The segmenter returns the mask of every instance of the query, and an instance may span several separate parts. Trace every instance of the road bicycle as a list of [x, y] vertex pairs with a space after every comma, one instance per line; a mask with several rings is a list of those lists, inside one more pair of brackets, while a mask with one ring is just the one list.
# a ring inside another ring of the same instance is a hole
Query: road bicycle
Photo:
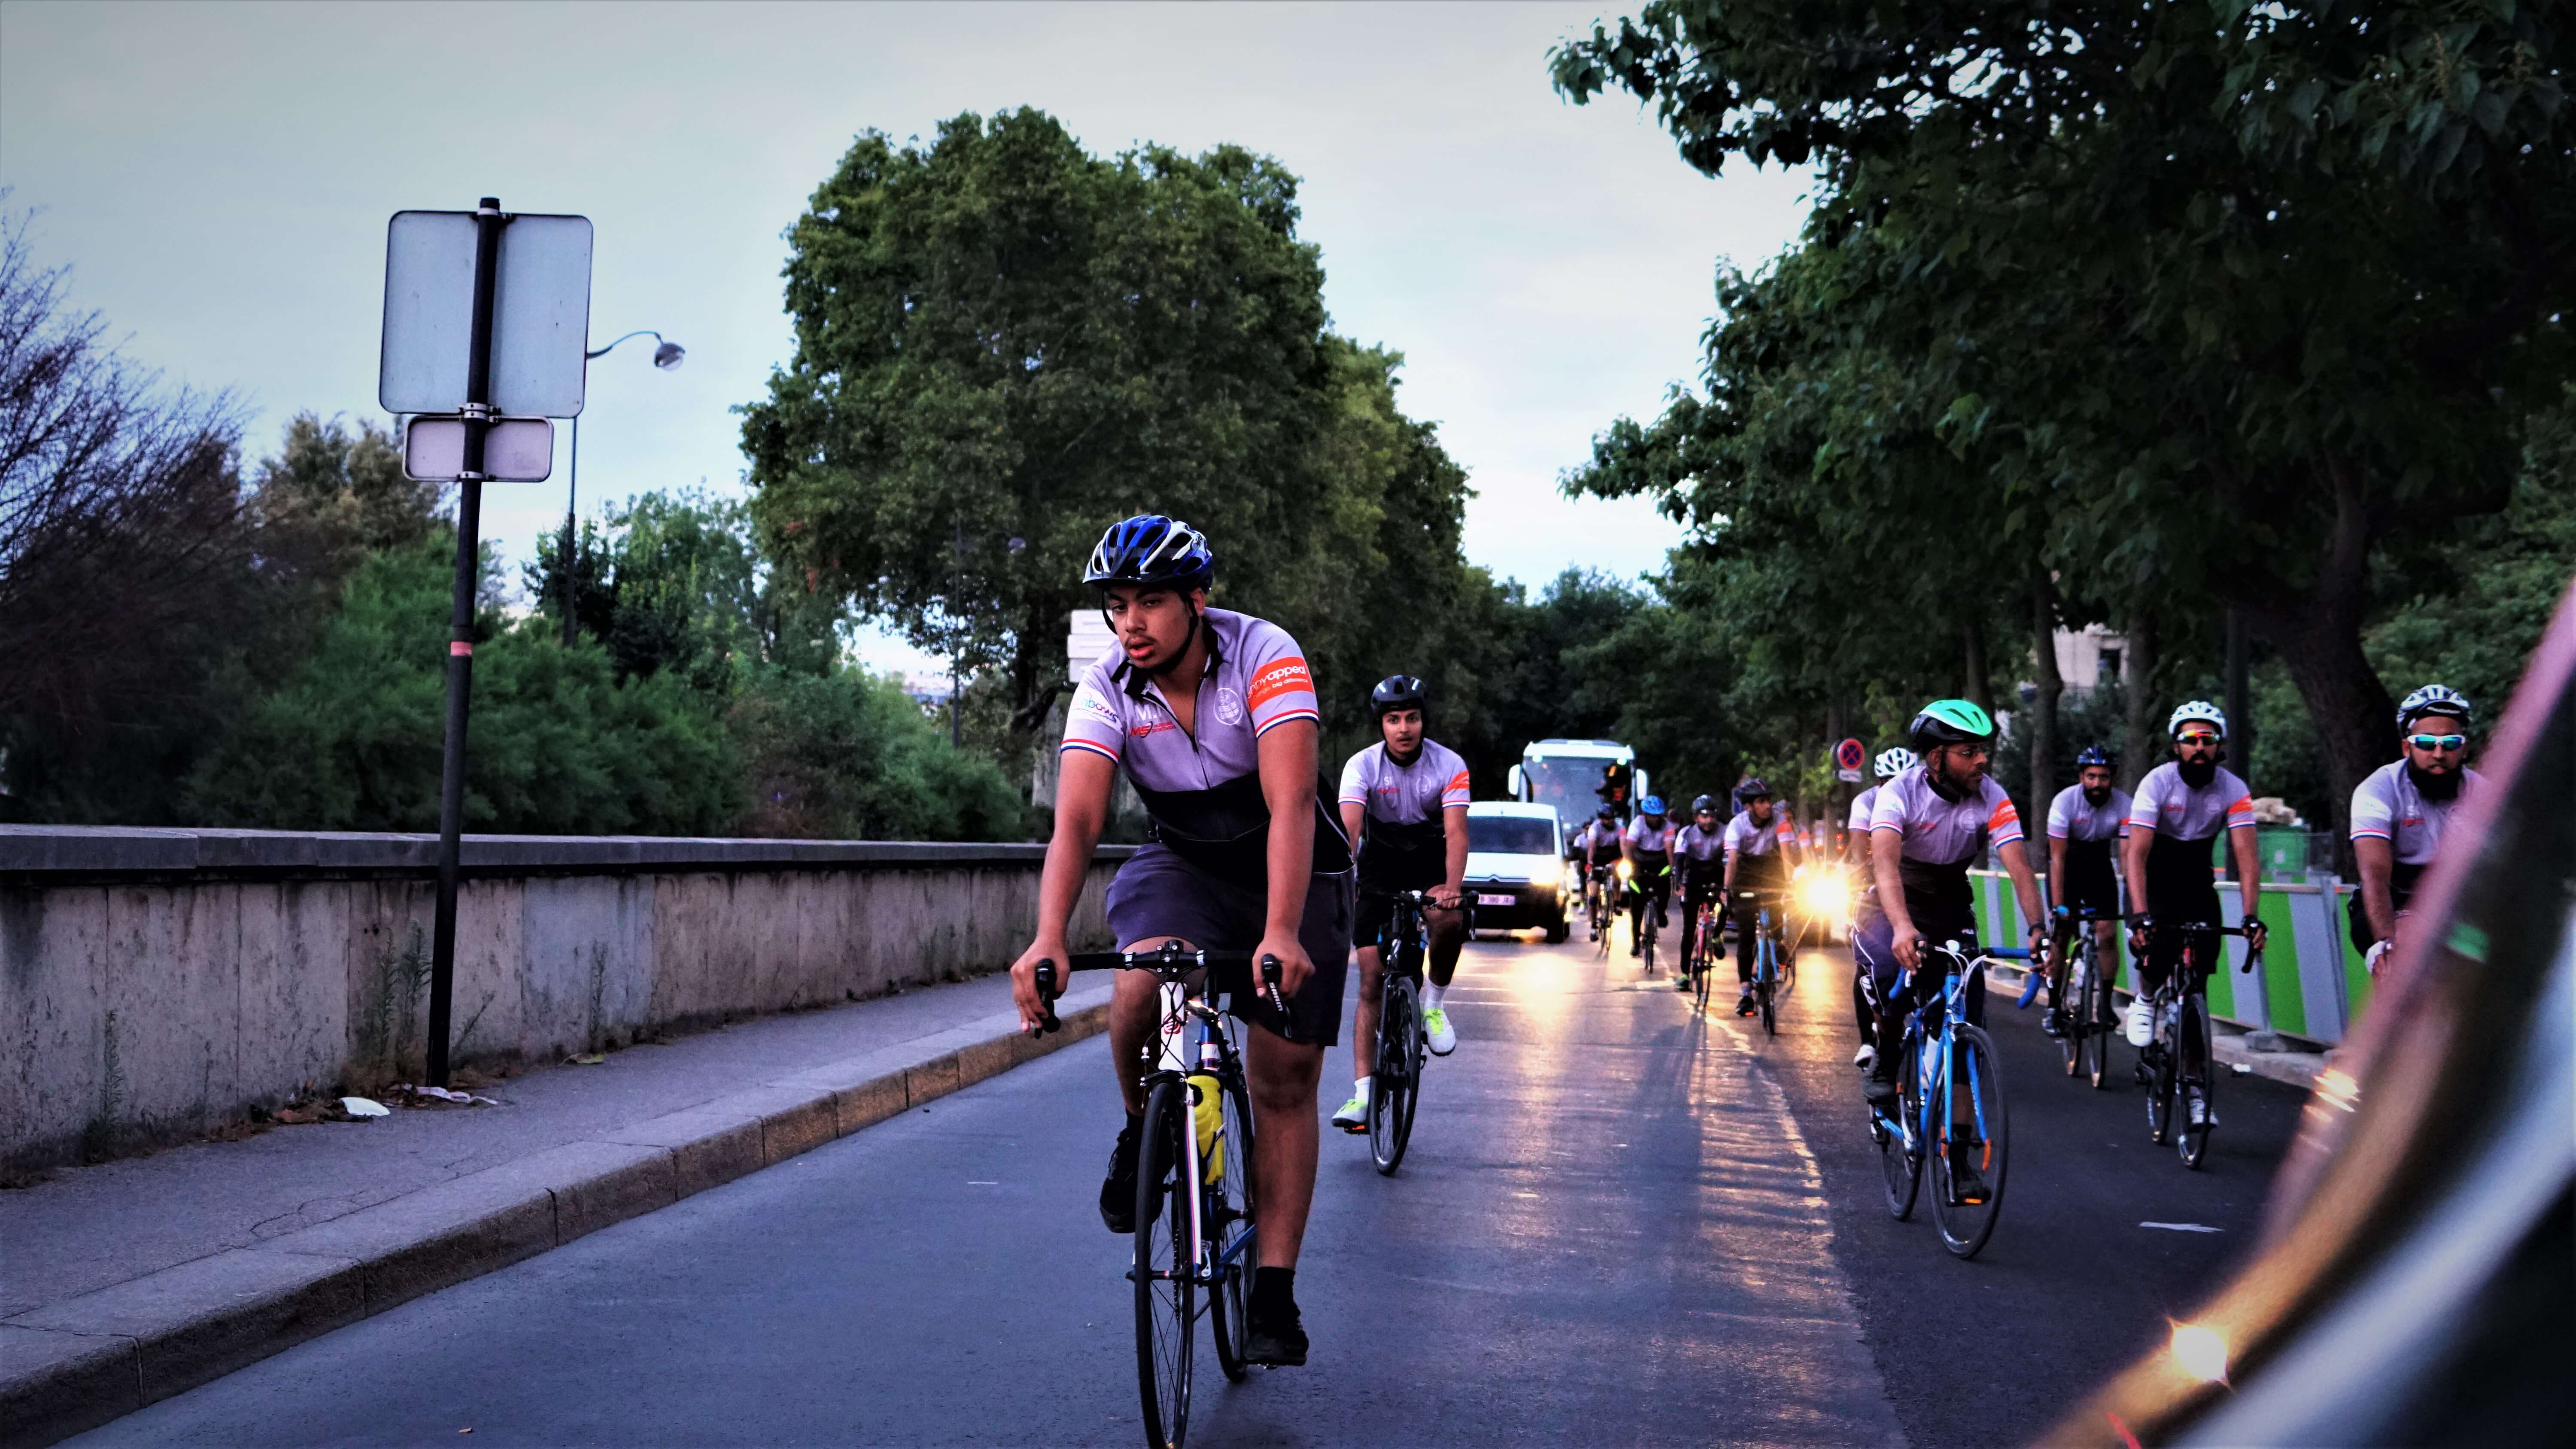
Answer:
[[[1251, 952], [1184, 950], [1173, 942], [1155, 951], [1073, 953], [1064, 969], [1140, 969], [1153, 971], [1160, 983], [1160, 1019], [1139, 1144], [1132, 1280], [1140, 1396], [1151, 1449], [1179, 1449], [1185, 1440], [1191, 1403], [1195, 1320], [1207, 1316], [1219, 1368], [1231, 1382], [1245, 1378], [1250, 1282], [1258, 1260], [1254, 1167], [1255, 1129], [1238, 1040], [1241, 1029], [1210, 998], [1254, 991]], [[1051, 1005], [1061, 989], [1054, 962], [1041, 961], [1035, 974], [1043, 1012], [1037, 1034], [1059, 1027]], [[1259, 963], [1259, 993], [1284, 1014], [1277, 957], [1263, 956]]]
[[[2196, 1171], [2203, 1161], [2208, 1138], [2216, 1124], [2211, 1024], [2205, 996], [2206, 977], [2217, 969], [2220, 936], [2246, 937], [2244, 928], [2194, 924], [2151, 924], [2148, 928], [2152, 940], [2182, 938], [2181, 958], [2162, 984], [2148, 997], [2153, 1025], [2150, 1041], [2140, 1049], [2135, 1076], [2147, 1092], [2151, 1143], [2175, 1146], [2185, 1167]], [[2262, 954], [2250, 945], [2239, 971], [2250, 973], [2260, 967]]]
[[1722, 934], [1724, 917], [1715, 897], [1705, 897], [1694, 903], [1690, 948], [1683, 964], [1684, 982], [1694, 994], [1694, 1011], [1704, 1015], [1707, 1009], [1716, 966], [1723, 952]]
[[[1899, 1095], [1894, 1107], [1870, 1106], [1870, 1133], [1880, 1153], [1890, 1212], [1899, 1221], [1911, 1218], [1928, 1158], [1934, 1183], [1933, 1212], [1947, 1250], [1963, 1260], [1974, 1257], [1988, 1241], [2000, 1214], [2009, 1163], [2009, 1120], [1994, 1047], [1986, 1032], [1966, 1020], [1968, 995], [1990, 959], [2029, 959], [2029, 951], [1995, 948], [1970, 959], [1953, 943], [1923, 946], [1922, 970], [1901, 975], [1898, 983], [1939, 971], [1941, 990], [1907, 1016], [1895, 1066]], [[1961, 1163], [1974, 1165], [1986, 1188], [1981, 1196], [1965, 1201], [1954, 1174]]]
[[1607, 959], [1613, 949], [1616, 922], [1620, 915], [1626, 887], [1625, 863], [1608, 863], [1594, 867], [1592, 872], [1593, 902], [1596, 917], [1594, 935], [1597, 959]]
[[1422, 1070], [1428, 1059], [1428, 1038], [1419, 998], [1429, 947], [1429, 927], [1422, 908], [1431, 901], [1427, 891], [1397, 892], [1390, 920], [1379, 936], [1382, 965], [1368, 1132], [1373, 1162], [1381, 1175], [1392, 1175], [1403, 1160], [1415, 1119]]
[[1638, 944], [1644, 976], [1651, 978], [1658, 974], [1657, 940], [1658, 932], [1658, 912], [1652, 888], [1655, 879], [1669, 869], [1669, 865], [1656, 867], [1645, 875], [1631, 877], [1627, 882], [1633, 935]]
[[2051, 987], [2050, 996], [2057, 1018], [2067, 1076], [2088, 1078], [2093, 1089], [2105, 1087], [2111, 1044], [2121, 1028], [2112, 993], [2119, 960], [2102, 961], [2094, 927], [2099, 921], [2118, 921], [2121, 915], [2087, 907], [2059, 915], [2062, 936], [2070, 931], [2063, 992]]
[[1753, 968], [1751, 982], [1759, 1016], [1767, 1037], [1776, 1035], [1776, 996], [1787, 993], [1793, 956], [1784, 944], [1782, 918], [1787, 897], [1785, 892], [1762, 890], [1737, 890], [1733, 897], [1734, 914], [1742, 924], [1739, 929], [1752, 931]]
[[1591, 942], [1600, 943], [1605, 937], [1610, 909], [1610, 866], [1600, 865], [1586, 867], [1583, 872], [1583, 895]]

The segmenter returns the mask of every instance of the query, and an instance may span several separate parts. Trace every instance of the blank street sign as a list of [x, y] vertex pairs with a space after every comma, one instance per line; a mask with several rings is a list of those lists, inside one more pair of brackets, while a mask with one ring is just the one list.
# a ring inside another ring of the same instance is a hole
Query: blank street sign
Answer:
[[[552, 423], [546, 418], [508, 418], [495, 420], [486, 433], [484, 475], [495, 481], [540, 482], [549, 477], [553, 444]], [[453, 481], [463, 470], [465, 420], [454, 416], [428, 416], [409, 419], [405, 450], [405, 472], [414, 481]]]
[[[582, 410], [592, 239], [591, 221], [582, 216], [517, 214], [501, 229], [494, 306], [490, 403], [497, 413], [522, 417], [572, 417]], [[472, 212], [402, 211], [389, 222], [379, 403], [393, 413], [444, 414], [459, 412], [465, 403], [473, 303], [475, 218]]]

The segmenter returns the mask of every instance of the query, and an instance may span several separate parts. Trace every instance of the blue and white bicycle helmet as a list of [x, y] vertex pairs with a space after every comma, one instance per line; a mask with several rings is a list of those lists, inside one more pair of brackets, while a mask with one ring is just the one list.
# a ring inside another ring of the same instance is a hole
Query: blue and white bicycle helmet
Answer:
[[1665, 814], [1665, 801], [1658, 795], [1648, 795], [1639, 802], [1639, 809], [1642, 814], [1649, 816], [1661, 816]]
[[1213, 558], [1205, 537], [1186, 523], [1160, 515], [1137, 515], [1114, 524], [1102, 535], [1085, 570], [1084, 583], [1097, 587], [1124, 584], [1164, 584], [1185, 588], [1207, 588], [1213, 580]]
[[1912, 750], [1901, 747], [1892, 747], [1875, 756], [1874, 769], [1876, 777], [1882, 779], [1892, 778], [1920, 763], [1919, 756]]
[[2076, 757], [2075, 764], [2079, 770], [2091, 767], [2111, 768], [2114, 762], [2112, 755], [2100, 744], [2086, 746]]
[[2474, 723], [2473, 705], [2466, 697], [2442, 684], [2428, 684], [2410, 692], [2398, 707], [2397, 720], [2401, 732], [2411, 729], [2418, 718], [2426, 714], [2459, 719], [2465, 727]]

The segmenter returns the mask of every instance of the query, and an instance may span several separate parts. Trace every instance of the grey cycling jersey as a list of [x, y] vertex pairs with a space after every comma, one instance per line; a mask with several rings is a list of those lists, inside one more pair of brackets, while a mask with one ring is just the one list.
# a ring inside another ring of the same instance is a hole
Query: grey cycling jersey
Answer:
[[2449, 800], [2427, 800], [2421, 795], [2405, 763], [2401, 758], [2367, 775], [2353, 793], [2350, 811], [2350, 834], [2353, 839], [2374, 838], [2389, 841], [2396, 864], [2416, 866], [2428, 865], [2436, 855], [2441, 838], [2465, 797], [2482, 787], [2482, 778], [2475, 770], [2464, 770], [2460, 792]]
[[1865, 833], [1870, 829], [1872, 809], [1880, 787], [1873, 785], [1857, 793], [1847, 819], [1847, 829]]
[[1649, 825], [1647, 817], [1641, 814], [1631, 820], [1624, 837], [1639, 853], [1668, 854], [1678, 832], [1668, 816], [1660, 827]]
[[1773, 820], [1769, 825], [1756, 825], [1748, 812], [1740, 812], [1729, 821], [1723, 832], [1724, 848], [1729, 855], [1767, 856], [1785, 847], [1793, 839], [1793, 830], [1786, 813], [1775, 809]]
[[1978, 790], [1955, 801], [1943, 798], [1926, 777], [1926, 766], [1917, 763], [1878, 788], [1871, 819], [1873, 833], [1894, 831], [1901, 836], [1901, 859], [1932, 864], [1963, 865], [1975, 856], [1981, 843], [1997, 847], [2021, 841], [2025, 835], [2015, 807], [2000, 785], [1990, 777], [1979, 777]]
[[1677, 857], [1703, 863], [1719, 858], [1725, 849], [1723, 829], [1714, 831], [1703, 830], [1695, 823], [1681, 829], [1674, 839], [1674, 850]]
[[2127, 793], [2113, 788], [2101, 805], [2091, 804], [2080, 785], [2066, 787], [2053, 799], [2048, 812], [2046, 827], [2049, 838], [2066, 840], [2072, 843], [2092, 843], [2105, 842], [2125, 835], [2133, 802]]
[[2252, 829], [2255, 825], [2250, 792], [2241, 779], [2223, 767], [2215, 769], [2210, 784], [2195, 789], [2182, 780], [2178, 762], [2169, 761], [2150, 770], [2141, 781], [2129, 815], [2131, 828], [2151, 828], [2159, 835], [2184, 841], [2205, 841], [2214, 838], [2221, 829]]
[[1436, 742], [1424, 740], [1411, 764], [1396, 763], [1382, 742], [1353, 754], [1342, 772], [1338, 797], [1341, 804], [1362, 804], [1369, 822], [1402, 826], [1441, 822], [1444, 809], [1470, 804], [1469, 771], [1461, 756]]

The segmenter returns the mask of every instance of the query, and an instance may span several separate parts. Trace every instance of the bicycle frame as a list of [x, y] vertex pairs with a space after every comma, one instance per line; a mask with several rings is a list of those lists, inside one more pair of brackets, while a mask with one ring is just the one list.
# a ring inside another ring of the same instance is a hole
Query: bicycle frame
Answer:
[[[1951, 949], [1926, 947], [1927, 954], [1936, 950], [1947, 960], [1942, 988], [1934, 1003], [1919, 1004], [1906, 1018], [1908, 1038], [1922, 1038], [1926, 1061], [1921, 1070], [1919, 1120], [1905, 1123], [1873, 1107], [1873, 1113], [1896, 1127], [1910, 1152], [1922, 1152], [1927, 1144], [1937, 1140], [1935, 1110], [1952, 1108], [1954, 1027], [1965, 1019], [1969, 984], [1988, 959], [2026, 959], [2029, 953], [1998, 948], [1980, 952], [1973, 962]], [[1980, 1137], [1987, 1133], [1987, 1108], [1973, 1074], [1969, 1075], [1969, 1124]], [[1937, 1002], [1942, 1012], [1937, 1033], [1925, 1029], [1925, 1016]], [[1900, 991], [1920, 975], [1919, 971], [1901, 971], [1897, 985]], [[1955, 1120], [1955, 1112], [1945, 1111], [1938, 1121]]]

